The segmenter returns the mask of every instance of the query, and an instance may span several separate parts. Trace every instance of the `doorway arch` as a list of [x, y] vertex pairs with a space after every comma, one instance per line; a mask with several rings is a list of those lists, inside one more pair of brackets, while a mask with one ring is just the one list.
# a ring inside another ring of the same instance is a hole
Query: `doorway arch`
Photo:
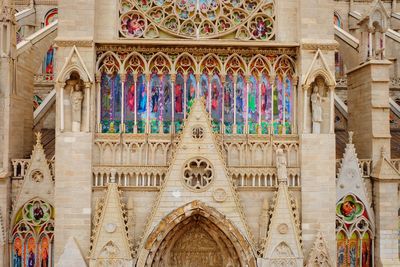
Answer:
[[145, 253], [140, 254], [139, 259], [139, 266], [227, 266], [234, 267], [239, 266], [256, 267], [256, 260], [253, 250], [250, 244], [232, 222], [214, 208], [208, 206], [200, 201], [194, 201], [176, 209], [162, 219], [158, 225], [149, 236], [144, 245]]

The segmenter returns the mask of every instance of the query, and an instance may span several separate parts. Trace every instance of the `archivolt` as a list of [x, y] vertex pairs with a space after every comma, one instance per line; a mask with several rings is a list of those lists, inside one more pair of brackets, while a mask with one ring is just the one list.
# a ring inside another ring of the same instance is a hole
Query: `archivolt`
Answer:
[[249, 243], [236, 227], [223, 215], [215, 209], [210, 207], [199, 201], [193, 201], [175, 210], [165, 217], [162, 220], [149, 236], [144, 246], [147, 252], [142, 252], [139, 257], [138, 266], [158, 266], [163, 260], [162, 256], [172, 249], [174, 244], [187, 230], [193, 226], [200, 227], [211, 235], [217, 237], [214, 239], [225, 258], [231, 259], [233, 266], [243, 266], [256, 267], [256, 260], [252, 248]]

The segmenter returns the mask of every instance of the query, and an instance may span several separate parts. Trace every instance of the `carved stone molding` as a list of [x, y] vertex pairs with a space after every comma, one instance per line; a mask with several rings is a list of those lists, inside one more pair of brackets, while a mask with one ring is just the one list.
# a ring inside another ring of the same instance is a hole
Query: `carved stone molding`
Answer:
[[81, 47], [93, 47], [94, 45], [94, 41], [89, 39], [85, 40], [66, 40], [56, 39], [55, 44], [58, 47], [74, 47], [72, 46]]
[[339, 46], [339, 44], [335, 41], [331, 41], [333, 42], [326, 43], [308, 42], [302, 42], [300, 48], [304, 50], [319, 50], [317, 49], [323, 50], [332, 51], [336, 50]]

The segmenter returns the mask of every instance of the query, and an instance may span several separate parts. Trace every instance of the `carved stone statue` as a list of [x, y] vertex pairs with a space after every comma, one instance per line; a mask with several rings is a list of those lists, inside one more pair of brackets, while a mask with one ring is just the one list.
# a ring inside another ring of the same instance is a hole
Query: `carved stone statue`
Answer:
[[287, 182], [288, 177], [287, 170], [287, 162], [285, 153], [284, 153], [283, 149], [279, 148], [276, 151], [276, 157], [277, 171], [278, 181], [279, 183], [283, 182]]
[[81, 128], [82, 109], [83, 93], [80, 87], [79, 83], [74, 86], [72, 91], [71, 94], [72, 114], [72, 132], [80, 132]]
[[312, 133], [319, 134], [321, 131], [321, 124], [323, 120], [323, 114], [322, 103], [323, 99], [320, 94], [321, 90], [321, 88], [323, 93], [324, 85], [324, 81], [321, 79], [317, 79], [315, 84], [313, 88], [313, 91], [311, 95], [312, 118]]

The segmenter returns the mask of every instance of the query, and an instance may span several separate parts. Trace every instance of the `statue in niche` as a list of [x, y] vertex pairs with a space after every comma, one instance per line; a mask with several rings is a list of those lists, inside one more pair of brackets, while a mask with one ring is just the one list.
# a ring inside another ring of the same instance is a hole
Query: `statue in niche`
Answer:
[[279, 183], [283, 182], [287, 182], [288, 177], [287, 170], [287, 163], [286, 156], [283, 150], [284, 149], [278, 148], [276, 151], [276, 157], [277, 173], [278, 181]]
[[312, 133], [316, 134], [320, 134], [321, 130], [321, 124], [323, 121], [323, 114], [322, 101], [324, 101], [323, 97], [320, 94], [320, 92], [324, 92], [324, 80], [320, 78], [317, 78], [315, 82], [311, 96], [312, 118]]
[[82, 109], [83, 93], [82, 91], [79, 83], [77, 83], [73, 88], [71, 94], [72, 114], [72, 132], [80, 132], [81, 128]]

